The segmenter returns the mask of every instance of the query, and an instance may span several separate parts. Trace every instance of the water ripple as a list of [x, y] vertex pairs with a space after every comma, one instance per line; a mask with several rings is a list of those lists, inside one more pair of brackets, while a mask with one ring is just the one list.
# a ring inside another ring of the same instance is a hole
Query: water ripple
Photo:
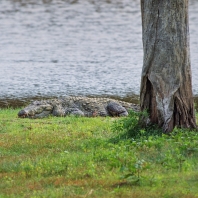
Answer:
[[[1, 89], [0, 94], [0, 98], [20, 98], [40, 96], [44, 97], [51, 96], [76, 95], [99, 95], [118, 96], [123, 97], [127, 95], [139, 94], [140, 80], [143, 55], [140, 5], [138, 0], [86, 0], [82, 1], [74, 0], [25, 0], [0, 0], [1, 35], [0, 50], [0, 85]], [[191, 60], [192, 64], [193, 84], [193, 90], [194, 94], [198, 94], [198, 55], [198, 41], [197, 37], [198, 33], [198, 2], [194, 0], [190, 0], [190, 12]]]

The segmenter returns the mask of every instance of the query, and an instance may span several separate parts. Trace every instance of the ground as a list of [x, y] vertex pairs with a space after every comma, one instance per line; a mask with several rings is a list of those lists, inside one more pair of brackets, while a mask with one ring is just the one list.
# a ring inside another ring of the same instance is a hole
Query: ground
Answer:
[[50, 117], [42, 119], [20, 119], [16, 117], [18, 109], [14, 110], [10, 109], [0, 109], [0, 197], [4, 198], [11, 197], [73, 197], [126, 197], [157, 198], [161, 197], [168, 198], [191, 198], [198, 197], [198, 133], [194, 131], [187, 131], [176, 128], [171, 136], [162, 135], [156, 136], [145, 136], [145, 130], [141, 129], [142, 136], [135, 139], [131, 138], [123, 138], [124, 128], [120, 120], [128, 118], [105, 118], [97, 117], [93, 118], [65, 117]]

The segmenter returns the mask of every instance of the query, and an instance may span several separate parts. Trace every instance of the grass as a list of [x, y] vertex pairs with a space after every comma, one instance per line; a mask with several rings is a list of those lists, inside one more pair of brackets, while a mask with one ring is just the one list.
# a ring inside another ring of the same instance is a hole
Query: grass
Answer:
[[191, 198], [198, 197], [198, 133], [193, 131], [188, 131], [179, 129], [175, 129], [171, 136], [167, 136], [159, 134], [151, 135], [146, 135], [145, 129], [140, 130], [141, 135], [136, 138], [128, 136], [125, 139], [124, 133], [123, 118], [87, 118], [69, 117], [61, 118], [51, 117], [43, 119], [20, 119], [16, 117], [18, 110], [8, 109], [0, 109], [0, 198], [25, 197], [38, 198], [77, 197], [81, 198], [90, 197], [110, 197], [161, 198]]

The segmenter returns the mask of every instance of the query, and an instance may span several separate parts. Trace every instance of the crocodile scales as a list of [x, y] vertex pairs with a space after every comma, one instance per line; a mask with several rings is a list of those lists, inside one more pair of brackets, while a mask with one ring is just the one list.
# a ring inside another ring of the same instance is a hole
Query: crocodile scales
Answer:
[[57, 116], [62, 116], [73, 115], [90, 117], [101, 116], [127, 116], [129, 110], [138, 111], [139, 111], [139, 106], [135, 104], [130, 103], [119, 100], [112, 99], [108, 98], [101, 98], [81, 97], [68, 96], [56, 99], [42, 100], [38, 101], [34, 101], [26, 107], [23, 109], [19, 111], [18, 116], [22, 118], [41, 118], [46, 117], [50, 115]]

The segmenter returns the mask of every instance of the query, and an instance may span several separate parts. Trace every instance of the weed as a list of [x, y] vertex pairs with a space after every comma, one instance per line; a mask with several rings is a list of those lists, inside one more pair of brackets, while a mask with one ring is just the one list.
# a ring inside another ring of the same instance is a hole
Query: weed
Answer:
[[147, 138], [150, 136], [161, 136], [162, 134], [162, 130], [158, 128], [159, 127], [153, 125], [149, 125], [144, 127], [140, 124], [140, 118], [144, 117], [146, 119], [148, 115], [147, 112], [138, 112], [130, 111], [128, 117], [125, 117], [118, 120], [115, 120], [114, 124], [112, 126], [112, 131], [118, 135], [113, 137], [115, 138], [112, 138], [112, 141], [116, 142], [117, 141], [131, 138], [134, 139], [141, 139], [141, 138], [145, 139], [145, 137]]

